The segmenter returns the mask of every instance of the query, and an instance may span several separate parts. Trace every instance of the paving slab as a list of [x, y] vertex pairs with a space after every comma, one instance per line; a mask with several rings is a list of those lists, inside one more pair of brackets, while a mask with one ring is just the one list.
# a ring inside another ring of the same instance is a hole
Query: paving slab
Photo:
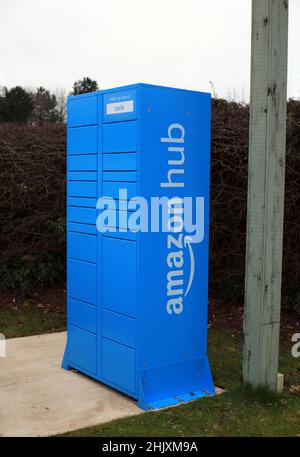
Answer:
[[117, 392], [112, 389], [77, 372], [67, 371], [60, 368], [62, 358], [66, 340], [66, 332], [11, 339], [6, 341], [6, 358], [0, 357], [0, 436], [46, 436], [69, 431], [108, 422], [115, 419], [131, 416], [143, 413], [134, 400]]

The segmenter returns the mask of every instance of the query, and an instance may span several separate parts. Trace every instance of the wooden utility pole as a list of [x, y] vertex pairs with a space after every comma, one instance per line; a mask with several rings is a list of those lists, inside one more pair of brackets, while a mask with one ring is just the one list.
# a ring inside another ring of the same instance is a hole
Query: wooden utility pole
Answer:
[[286, 128], [287, 82], [288, 20], [288, 0], [252, 0], [252, 41], [249, 163], [247, 241], [246, 265], [244, 341], [243, 364], [243, 381], [253, 387], [264, 386], [277, 391], [281, 295], [282, 254], [284, 199], [285, 168]]

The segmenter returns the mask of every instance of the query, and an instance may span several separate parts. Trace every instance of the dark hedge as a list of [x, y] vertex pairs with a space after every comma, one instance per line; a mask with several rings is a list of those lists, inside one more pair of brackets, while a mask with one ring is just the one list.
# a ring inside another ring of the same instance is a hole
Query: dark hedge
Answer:
[[[52, 124], [40, 127], [14, 124], [0, 124], [0, 186], [2, 197], [0, 201], [0, 278], [2, 290], [20, 290], [24, 295], [47, 285], [65, 281], [65, 126]], [[247, 168], [249, 111], [247, 106], [221, 100], [214, 100], [212, 116], [211, 201], [210, 294], [222, 301], [239, 304], [243, 302], [247, 192]], [[283, 278], [283, 301], [286, 306], [300, 309], [300, 242], [300, 102], [288, 101], [285, 215]]]
[[66, 146], [65, 127], [61, 125], [50, 124], [46, 126], [33, 126], [13, 124], [0, 124], [0, 187], [2, 197], [0, 201], [0, 278], [2, 290], [15, 289], [26, 295], [37, 289], [65, 279], [65, 150]]

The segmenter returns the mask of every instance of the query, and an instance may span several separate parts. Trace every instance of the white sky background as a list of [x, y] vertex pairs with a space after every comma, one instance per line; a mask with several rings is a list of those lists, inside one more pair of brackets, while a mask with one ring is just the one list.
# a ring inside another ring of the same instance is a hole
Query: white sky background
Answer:
[[[84, 76], [96, 79], [101, 89], [139, 82], [158, 84], [207, 91], [212, 91], [209, 81], [213, 81], [218, 96], [249, 101], [251, 10], [251, 0], [0, 0], [0, 84], [10, 87], [17, 85], [33, 88], [41, 85], [51, 90], [64, 88], [69, 92], [74, 81]], [[288, 95], [300, 99], [300, 0], [290, 0], [289, 78]]]

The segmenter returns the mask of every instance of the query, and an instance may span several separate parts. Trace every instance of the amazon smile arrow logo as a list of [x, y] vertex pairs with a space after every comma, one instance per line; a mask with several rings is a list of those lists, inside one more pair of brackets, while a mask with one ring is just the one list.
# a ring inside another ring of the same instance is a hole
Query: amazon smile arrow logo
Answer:
[[194, 254], [192, 246], [192, 238], [188, 236], [187, 235], [184, 239], [184, 246], [187, 247], [188, 247], [190, 258], [190, 273], [189, 278], [188, 285], [184, 294], [184, 296], [185, 298], [188, 294], [191, 288], [193, 282], [195, 271], [195, 263]]

